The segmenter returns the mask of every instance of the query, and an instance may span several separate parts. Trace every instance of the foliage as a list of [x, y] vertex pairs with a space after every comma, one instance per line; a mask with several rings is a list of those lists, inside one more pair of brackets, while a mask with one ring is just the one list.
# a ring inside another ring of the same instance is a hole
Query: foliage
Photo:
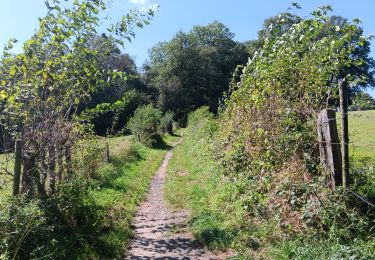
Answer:
[[[361, 84], [364, 76], [360, 73], [349, 73], [355, 65], [361, 64], [365, 67], [372, 67], [372, 60], [367, 56], [356, 55], [361, 48], [369, 45], [368, 39], [362, 35], [362, 29], [354, 23], [344, 22], [335, 24], [335, 34], [331, 31], [333, 18], [328, 15], [329, 6], [319, 8], [313, 12], [313, 17], [294, 24], [280, 36], [266, 38], [262, 47], [245, 68], [238, 84], [234, 84], [226, 99], [221, 117], [216, 152], [217, 159], [221, 161], [223, 174], [242, 191], [225, 199], [227, 203], [234, 198], [243, 201], [243, 207], [247, 209], [242, 218], [248, 218], [255, 224], [252, 236], [265, 244], [311, 233], [326, 236], [333, 229], [336, 233], [329, 238], [341, 239], [341, 243], [363, 235], [359, 230], [371, 230], [373, 224], [370, 220], [373, 213], [366, 213], [357, 205], [350, 205], [348, 194], [336, 195], [327, 188], [327, 176], [320, 169], [316, 138], [316, 115], [321, 109], [331, 105], [337, 97], [337, 81], [344, 76], [351, 85]], [[351, 225], [354, 229], [344, 233]], [[367, 75], [372, 75], [371, 69]]]
[[151, 146], [157, 142], [159, 136], [158, 132], [160, 125], [161, 116], [162, 116], [161, 112], [150, 104], [143, 106], [139, 107], [135, 112], [133, 117], [128, 121], [128, 127], [132, 133], [139, 141], [147, 146]]
[[80, 114], [79, 118], [88, 124], [92, 124], [93, 128], [95, 134], [103, 136], [107, 134], [115, 134], [121, 131], [124, 131], [129, 119], [132, 117], [135, 111], [138, 107], [147, 103], [148, 99], [144, 95], [134, 89], [125, 93], [122, 98], [112, 103], [101, 103], [95, 106], [97, 107], [91, 109], [87, 109]]
[[[2, 259], [32, 259], [36, 258], [53, 259], [75, 259], [79, 258], [107, 259], [120, 258], [124, 254], [132, 234], [131, 221], [139, 203], [143, 200], [153, 174], [159, 166], [166, 152], [166, 149], [153, 149], [147, 148], [138, 143], [132, 143], [128, 137], [120, 137], [107, 140], [110, 144], [110, 163], [103, 162], [104, 146], [102, 140], [93, 140], [82, 145], [84, 154], [77, 154], [74, 168], [75, 178], [58, 186], [56, 192], [45, 201], [37, 200], [26, 200], [22, 197], [5, 199], [1, 197], [0, 204], [0, 255]], [[93, 172], [87, 170], [89, 166], [95, 167]], [[95, 166], [86, 164], [93, 161], [97, 162]], [[168, 141], [172, 141], [176, 138], [168, 137]]]
[[[3, 54], [0, 67], [0, 83], [1, 101], [3, 105], [2, 112], [4, 126], [11, 134], [12, 138], [19, 141], [23, 151], [23, 171], [21, 192], [27, 194], [31, 198], [46, 197], [54, 193], [56, 184], [71, 178], [72, 150], [79, 134], [77, 123], [70, 120], [81, 104], [86, 99], [98, 88], [110, 86], [116, 80], [125, 80], [126, 76], [124, 72], [114, 70], [102, 63], [113, 54], [114, 46], [123, 44], [134, 36], [134, 28], [145, 26], [153, 14], [153, 9], [146, 14], [133, 12], [123, 16], [121, 21], [111, 26], [101, 38], [97, 37], [101, 14], [106, 8], [105, 2], [100, 0], [93, 1], [89, 0], [73, 1], [63, 7], [58, 0], [45, 1], [48, 11], [46, 16], [40, 20], [38, 29], [31, 39], [24, 43], [22, 53], [12, 56], [11, 51], [14, 41], [10, 41]], [[17, 182], [15, 187], [20, 186]]]
[[252, 40], [245, 42], [250, 58], [253, 58], [256, 52], [260, 51], [265, 43], [266, 39], [270, 38], [274, 39], [281, 36], [289, 30], [293, 25], [297, 24], [302, 21], [302, 18], [294, 14], [286, 12], [287, 13], [282, 13], [276, 16], [271, 17], [264, 20], [262, 28], [258, 32], [258, 37], [256, 40]]
[[365, 92], [360, 92], [355, 95], [356, 96], [352, 99], [352, 103], [350, 107], [348, 108], [351, 110], [374, 110], [375, 108], [375, 99], [369, 94]]
[[218, 22], [214, 22], [204, 26], [195, 26], [189, 33], [178, 32], [172, 40], [160, 43], [151, 49], [150, 54], [150, 64], [149, 69], [146, 73], [146, 81], [159, 91], [158, 100], [158, 106], [163, 112], [172, 111], [175, 113], [177, 119], [184, 121], [188, 112], [203, 105], [208, 105], [211, 110], [216, 110], [223, 92], [227, 90], [232, 73], [237, 65], [245, 63], [247, 58], [245, 47], [233, 40], [234, 34], [224, 25]]
[[[334, 87], [344, 71], [354, 63], [366, 62], [351, 55], [358, 48], [367, 43], [365, 36], [357, 37], [363, 31], [354, 24], [347, 24], [343, 27], [336, 28], [341, 34], [328, 34], [322, 38], [322, 34], [326, 29], [325, 24], [331, 22], [327, 13], [330, 7], [325, 7], [314, 11], [314, 18], [306, 19], [295, 25], [280, 37], [267, 39], [261, 51], [248, 64], [244, 69], [239, 83], [234, 85], [225, 102], [225, 110], [222, 116], [221, 143], [222, 147], [218, 149], [220, 159], [227, 170], [228, 174], [246, 172], [255, 178], [260, 172], [265, 176], [272, 172], [279, 171], [285, 162], [296, 155], [301, 160], [306, 162], [309, 170], [316, 168], [314, 160], [315, 156], [315, 136], [314, 132], [316, 112], [327, 106], [337, 93], [337, 88]], [[347, 75], [347, 81], [356, 82], [355, 75]]]
[[[142, 82], [135, 63], [134, 59], [127, 54], [122, 53], [114, 42], [108, 45], [102, 44], [112, 40], [106, 37], [108, 36], [96, 36], [93, 40], [89, 42], [89, 48], [96, 49], [100, 55], [98, 58], [99, 62], [98, 65], [100, 70], [110, 70], [116, 72], [120, 72], [126, 76], [126, 78], [121, 77], [117, 77], [110, 80], [108, 85], [98, 85], [93, 91], [88, 99], [82, 101], [79, 106], [78, 113], [85, 110], [94, 108], [98, 105], [104, 103], [114, 103], [123, 98], [124, 93], [131, 91], [138, 91], [146, 94], [147, 90], [146, 86]], [[103, 80], [108, 80], [107, 78]]]
[[174, 113], [169, 111], [168, 113], [167, 111], [161, 119], [160, 124], [160, 129], [162, 133], [174, 134], [173, 133], [173, 121]]

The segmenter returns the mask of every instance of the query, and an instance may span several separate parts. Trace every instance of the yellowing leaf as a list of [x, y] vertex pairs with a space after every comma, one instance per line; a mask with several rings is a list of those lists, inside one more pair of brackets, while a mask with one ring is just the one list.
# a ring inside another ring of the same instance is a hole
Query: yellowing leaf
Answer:
[[4, 90], [0, 92], [0, 99], [1, 101], [6, 99], [7, 98], [7, 94]]

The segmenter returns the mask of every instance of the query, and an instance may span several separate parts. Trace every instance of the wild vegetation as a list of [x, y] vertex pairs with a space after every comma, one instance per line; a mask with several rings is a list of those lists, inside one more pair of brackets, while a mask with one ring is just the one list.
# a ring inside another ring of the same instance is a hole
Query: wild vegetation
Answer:
[[[178, 163], [172, 160], [170, 177], [166, 196], [173, 205], [192, 209], [191, 230], [201, 241], [214, 248], [236, 248], [244, 258], [259, 257], [283, 259], [308, 257], [315, 259], [340, 258], [357, 258], [366, 259], [374, 257], [374, 202], [373, 183], [374, 167], [371, 161], [361, 164], [354, 163], [351, 172], [351, 186], [347, 190], [337, 187], [332, 189], [330, 178], [320, 166], [316, 128], [316, 116], [321, 109], [335, 105], [338, 98], [338, 80], [344, 77], [351, 83], [359, 81], [367, 76], [373, 81], [373, 69], [363, 74], [345, 74], [357, 66], [373, 66], [355, 54], [362, 48], [367, 49], [369, 43], [358, 26], [347, 22], [337, 25], [335, 33], [326, 33], [332, 19], [328, 14], [330, 7], [322, 7], [313, 12], [313, 18], [304, 19], [292, 25], [281, 34], [270, 33], [248, 64], [239, 72], [239, 80], [232, 85], [217, 120], [204, 107], [190, 115], [184, 145], [177, 150]], [[177, 196], [171, 191], [178, 186]]]
[[[188, 227], [196, 238], [211, 249], [232, 249], [240, 258], [288, 259], [292, 258], [333, 259], [339, 258], [370, 259], [375, 258], [375, 178], [374, 157], [375, 145], [371, 140], [375, 130], [374, 99], [364, 92], [365, 87], [375, 86], [375, 62], [370, 56], [371, 37], [364, 36], [359, 20], [350, 21], [340, 16], [330, 16], [331, 6], [323, 6], [313, 11], [310, 17], [302, 18], [291, 13], [285, 13], [266, 19], [256, 39], [242, 43], [236, 42], [229, 28], [217, 21], [204, 26], [194, 26], [190, 32], [178, 32], [171, 40], [157, 44], [150, 51], [150, 61], [143, 66], [143, 73], [139, 72], [133, 59], [120, 48], [135, 35], [135, 29], [148, 25], [154, 14], [154, 9], [143, 12], [132, 11], [101, 32], [101, 14], [109, 6], [105, 0], [75, 0], [63, 5], [57, 0], [46, 1], [47, 15], [41, 19], [38, 30], [23, 46], [22, 53], [11, 53], [15, 40], [9, 40], [0, 61], [0, 259], [122, 258], [132, 236], [132, 218], [166, 152], [179, 137], [173, 133], [177, 127], [185, 127], [182, 145], [177, 146], [169, 165], [165, 196], [171, 206], [191, 210]], [[350, 186], [341, 187], [324, 168], [319, 148], [322, 144], [317, 135], [317, 115], [322, 109], [339, 107], [339, 81], [349, 88], [350, 110], [370, 110], [349, 112], [350, 146]]]

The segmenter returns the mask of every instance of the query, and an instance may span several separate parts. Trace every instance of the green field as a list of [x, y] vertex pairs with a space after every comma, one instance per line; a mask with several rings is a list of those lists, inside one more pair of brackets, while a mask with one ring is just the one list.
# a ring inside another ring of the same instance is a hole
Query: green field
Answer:
[[375, 162], [375, 110], [371, 110], [369, 111], [355, 111], [349, 112], [349, 134], [350, 150], [350, 154], [351, 158], [355, 161], [362, 160], [367, 160], [370, 162]]

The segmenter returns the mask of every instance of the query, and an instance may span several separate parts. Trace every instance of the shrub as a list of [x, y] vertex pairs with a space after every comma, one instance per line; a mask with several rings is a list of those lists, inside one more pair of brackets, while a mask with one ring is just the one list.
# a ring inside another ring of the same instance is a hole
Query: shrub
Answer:
[[158, 134], [158, 130], [160, 126], [161, 112], [152, 105], [140, 106], [135, 112], [133, 117], [129, 120], [128, 127], [134, 136], [143, 144], [147, 146], [151, 146], [157, 141], [159, 136]]
[[113, 103], [103, 103], [99, 104], [94, 108], [85, 110], [80, 116], [80, 119], [92, 125], [94, 133], [103, 136], [109, 133], [113, 134], [123, 130], [127, 123], [129, 119], [134, 113], [137, 108], [141, 105], [147, 103], [147, 97], [137, 91], [133, 90], [124, 94], [122, 98]]
[[173, 121], [174, 113], [169, 111], [170, 112], [165, 113], [165, 114], [161, 119], [160, 125], [160, 129], [162, 133], [167, 133], [172, 134], [173, 132]]
[[[30, 255], [37, 249], [36, 242], [43, 237], [47, 237], [51, 229], [47, 226], [47, 219], [45, 214], [38, 205], [38, 201], [27, 202], [23, 198], [17, 199], [1, 200], [0, 207], [0, 259], [9, 259], [17, 256], [26, 258], [30, 258]], [[39, 248], [40, 251], [43, 248]]]

